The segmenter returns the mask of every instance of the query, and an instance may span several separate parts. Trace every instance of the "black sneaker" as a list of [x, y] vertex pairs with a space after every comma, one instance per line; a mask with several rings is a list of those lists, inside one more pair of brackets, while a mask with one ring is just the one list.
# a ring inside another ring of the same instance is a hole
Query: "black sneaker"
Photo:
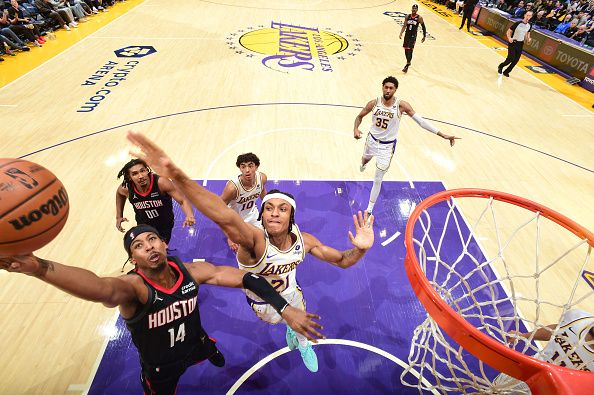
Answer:
[[23, 46], [18, 49], [21, 51], [27, 52], [30, 51], [30, 48], [27, 46]]
[[216, 353], [214, 354], [210, 357], [208, 359], [214, 366], [219, 367], [223, 367], [225, 364], [225, 359], [222, 353], [217, 349]]
[[408, 64], [406, 64], [402, 70], [402, 72], [407, 73], [408, 69], [410, 65]]
[[510, 76], [508, 72], [503, 72], [503, 74], [505, 77], [509, 77]]
[[503, 68], [500, 66], [498, 66], [498, 74], [502, 74]]

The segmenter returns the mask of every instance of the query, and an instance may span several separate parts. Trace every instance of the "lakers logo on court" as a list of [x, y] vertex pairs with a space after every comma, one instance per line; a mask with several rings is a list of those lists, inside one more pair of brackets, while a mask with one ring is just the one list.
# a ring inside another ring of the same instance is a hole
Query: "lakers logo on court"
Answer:
[[333, 72], [334, 68], [338, 62], [354, 57], [361, 51], [362, 45], [352, 34], [346, 34], [341, 31], [334, 32], [329, 28], [322, 29], [318, 27], [272, 21], [269, 27], [261, 25], [256, 28], [249, 27], [227, 35], [226, 42], [229, 49], [234, 50], [236, 54], [245, 56], [249, 58], [259, 58], [262, 64], [271, 69], [285, 73], [297, 71], [322, 72]]

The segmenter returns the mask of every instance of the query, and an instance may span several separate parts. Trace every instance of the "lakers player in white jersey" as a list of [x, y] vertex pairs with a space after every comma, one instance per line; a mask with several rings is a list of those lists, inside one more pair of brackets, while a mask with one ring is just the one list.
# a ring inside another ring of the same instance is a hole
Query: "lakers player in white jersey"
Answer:
[[[353, 216], [355, 235], [349, 231], [348, 236], [354, 248], [344, 251], [340, 251], [325, 245], [312, 235], [301, 231], [294, 223], [296, 203], [291, 195], [275, 190], [271, 191], [264, 197], [261, 209], [261, 217], [262, 229], [245, 222], [237, 213], [226, 205], [220, 197], [210, 192], [190, 179], [180, 168], [175, 165], [162, 149], [140, 133], [128, 132], [128, 139], [143, 151], [137, 155], [147, 161], [153, 168], [174, 181], [176, 185], [199, 211], [216, 223], [232, 241], [238, 244], [237, 259], [242, 268], [264, 276], [292, 306], [303, 309], [305, 304], [300, 290], [296, 283], [295, 270], [307, 252], [321, 260], [342, 268], [347, 268], [357, 263], [374, 243], [373, 216], [359, 212]], [[302, 330], [309, 333], [305, 336], [288, 330], [286, 338], [289, 348], [299, 350], [307, 368], [314, 372], [318, 370], [317, 358], [309, 340], [314, 340], [320, 336], [316, 329], [309, 327]], [[271, 323], [281, 322], [281, 318], [274, 315], [266, 305], [259, 304], [259, 300], [250, 294], [251, 303], [259, 317]]]
[[[228, 181], [221, 195], [223, 201], [240, 215], [244, 221], [259, 227], [258, 215], [259, 213], [256, 201], [259, 197], [262, 198], [266, 195], [266, 189], [265, 185], [267, 180], [266, 174], [258, 171], [260, 161], [256, 154], [248, 153], [237, 156], [236, 165], [242, 173], [235, 178]], [[237, 253], [238, 245], [227, 238], [228, 246]]]
[[[544, 348], [533, 357], [561, 366], [573, 369], [594, 372], [594, 314], [578, 309], [572, 309], [564, 313], [560, 322], [543, 327], [531, 332], [523, 333], [515, 331], [510, 331], [510, 343], [513, 343], [514, 339], [518, 337], [532, 341], [549, 341]], [[521, 393], [531, 393], [527, 384], [502, 373], [493, 381], [497, 385]]]
[[361, 139], [363, 134], [359, 129], [362, 120], [367, 114], [372, 113], [372, 124], [366, 140], [360, 168], [362, 173], [365, 169], [367, 164], [375, 155], [376, 159], [376, 169], [367, 209], [367, 213], [372, 213], [376, 201], [380, 191], [383, 178], [389, 167], [395, 150], [402, 113], [409, 115], [421, 127], [449, 141], [450, 146], [454, 146], [455, 140], [459, 137], [445, 135], [429, 122], [416, 113], [408, 102], [397, 98], [395, 94], [398, 87], [398, 81], [395, 77], [389, 76], [382, 81], [382, 96], [368, 102], [355, 119], [354, 128], [354, 139]]

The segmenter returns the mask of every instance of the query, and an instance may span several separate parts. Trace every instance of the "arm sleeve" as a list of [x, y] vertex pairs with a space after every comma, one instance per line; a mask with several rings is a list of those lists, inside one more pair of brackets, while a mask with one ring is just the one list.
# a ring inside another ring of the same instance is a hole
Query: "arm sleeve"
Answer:
[[276, 292], [272, 286], [262, 277], [253, 273], [246, 273], [243, 278], [243, 287], [251, 291], [268, 303], [280, 314], [281, 314], [288, 305], [288, 302]]
[[417, 113], [415, 113], [412, 117], [412, 118], [418, 125], [427, 130], [435, 134], [436, 134], [440, 131], [428, 121], [426, 120]]
[[423, 32], [423, 36], [426, 37], [426, 28], [424, 23], [425, 22], [421, 23], [421, 27]]

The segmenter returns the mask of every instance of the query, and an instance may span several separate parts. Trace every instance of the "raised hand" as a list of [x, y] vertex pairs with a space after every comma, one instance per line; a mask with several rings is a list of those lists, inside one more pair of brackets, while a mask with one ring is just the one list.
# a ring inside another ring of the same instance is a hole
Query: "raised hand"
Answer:
[[287, 306], [281, 315], [292, 329], [306, 337], [313, 342], [317, 342], [318, 339], [326, 339], [317, 329], [324, 329], [321, 325], [312, 319], [321, 319], [320, 315], [309, 313], [305, 311], [297, 309], [291, 306]]
[[138, 148], [141, 152], [131, 152], [132, 155], [147, 162], [151, 168], [161, 175], [173, 179], [186, 177], [182, 170], [174, 164], [170, 157], [165, 153], [166, 152], [148, 138], [141, 133], [130, 131], [128, 130], [127, 139]]
[[373, 215], [369, 215], [367, 211], [363, 214], [360, 210], [357, 215], [353, 215], [353, 220], [355, 227], [356, 233], [354, 237], [352, 233], [353, 232], [349, 231], [349, 238], [352, 244], [356, 247], [361, 250], [368, 250], [373, 245], [374, 241], [374, 233], [373, 229], [374, 217]]
[[195, 225], [196, 222], [195, 217], [191, 216], [187, 216], [184, 221], [182, 226], [185, 227], [189, 227]]
[[120, 232], [124, 233], [125, 231], [126, 230], [122, 227], [122, 223], [128, 221], [128, 219], [124, 217], [118, 217], [120, 218], [116, 218], [116, 227]]

